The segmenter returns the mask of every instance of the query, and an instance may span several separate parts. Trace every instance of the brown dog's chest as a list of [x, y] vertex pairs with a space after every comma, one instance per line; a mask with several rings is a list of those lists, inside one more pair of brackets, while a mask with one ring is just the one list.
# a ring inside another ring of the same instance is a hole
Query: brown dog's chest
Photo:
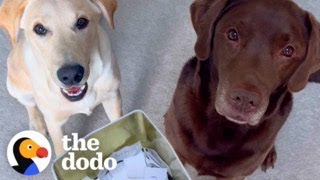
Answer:
[[[180, 135], [185, 136], [186, 139], [189, 139], [189, 143], [195, 151], [204, 156], [211, 157], [220, 157], [216, 159], [223, 157], [229, 159], [229, 157], [235, 158], [238, 156], [244, 158], [244, 156], [248, 156], [252, 155], [256, 151], [263, 151], [268, 143], [265, 139], [273, 139], [276, 132], [272, 130], [272, 127], [265, 129], [265, 127], [270, 126], [271, 123], [265, 122], [259, 127], [249, 127], [236, 124], [228, 120], [223, 117], [217, 118], [206, 118], [207, 123], [202, 125], [196, 124], [198, 125], [193, 124], [192, 126], [197, 128], [191, 128], [180, 123], [177, 128], [179, 128], [181, 133]], [[272, 121], [274, 119], [268, 119], [268, 121]], [[199, 119], [204, 117], [199, 117]], [[176, 119], [179, 121], [179, 118]]]
[[[191, 123], [189, 127], [196, 127], [190, 129], [185, 126], [190, 119], [179, 116], [177, 111], [173, 112], [169, 111], [166, 120], [166, 130], [168, 137], [182, 160], [193, 166], [198, 170], [199, 174], [208, 175], [213, 175], [219, 177], [245, 176], [250, 174], [260, 166], [264, 160], [267, 154], [274, 144], [275, 138], [282, 124], [284, 123], [285, 119], [277, 117], [267, 120], [258, 127], [254, 128], [249, 128], [239, 127], [239, 125], [233, 124], [226, 119], [210, 119], [211, 123], [204, 124], [199, 127], [199, 123], [195, 124]], [[181, 124], [182, 117], [185, 123]]]

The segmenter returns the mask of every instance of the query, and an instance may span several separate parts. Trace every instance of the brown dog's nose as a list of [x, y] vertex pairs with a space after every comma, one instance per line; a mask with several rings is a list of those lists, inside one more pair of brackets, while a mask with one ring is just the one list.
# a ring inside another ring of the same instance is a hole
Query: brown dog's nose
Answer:
[[254, 92], [252, 92], [242, 89], [238, 89], [233, 91], [232, 91], [230, 95], [230, 102], [233, 108], [241, 112], [243, 112], [248, 113], [256, 110], [260, 103], [260, 98], [258, 94]]

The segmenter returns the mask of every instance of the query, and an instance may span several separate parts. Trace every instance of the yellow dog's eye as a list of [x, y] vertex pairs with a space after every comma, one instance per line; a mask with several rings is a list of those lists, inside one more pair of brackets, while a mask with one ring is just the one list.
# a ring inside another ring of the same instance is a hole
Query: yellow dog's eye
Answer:
[[37, 24], [34, 28], [34, 32], [38, 35], [43, 36], [45, 36], [47, 32], [47, 29], [41, 24]]
[[89, 20], [88, 20], [84, 18], [80, 18], [77, 20], [76, 27], [80, 30], [85, 29], [89, 23]]

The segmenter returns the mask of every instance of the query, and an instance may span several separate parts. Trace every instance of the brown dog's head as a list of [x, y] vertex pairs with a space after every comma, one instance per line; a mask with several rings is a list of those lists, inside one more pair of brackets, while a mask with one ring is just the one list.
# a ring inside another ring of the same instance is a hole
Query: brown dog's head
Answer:
[[214, 59], [214, 68], [217, 70], [219, 79], [215, 103], [215, 107], [218, 113], [224, 116], [231, 121], [241, 124], [247, 124], [254, 125], [258, 124], [266, 112], [270, 103], [270, 97], [279, 87], [283, 86], [287, 87], [292, 92], [296, 92], [301, 90], [306, 86], [309, 76], [320, 68], [320, 62], [319, 58], [320, 46], [319, 38], [320, 31], [319, 24], [312, 15], [301, 9], [295, 4], [288, 0], [196, 0], [191, 6], [191, 13], [193, 25], [197, 34], [197, 41], [195, 47], [196, 56], [200, 60]]

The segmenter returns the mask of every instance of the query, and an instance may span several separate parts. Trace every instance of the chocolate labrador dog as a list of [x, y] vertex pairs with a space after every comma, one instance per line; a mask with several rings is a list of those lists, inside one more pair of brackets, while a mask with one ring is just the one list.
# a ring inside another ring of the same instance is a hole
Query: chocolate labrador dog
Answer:
[[196, 56], [187, 62], [183, 69], [170, 107], [165, 117], [166, 134], [182, 161], [191, 165], [198, 171], [199, 175], [209, 175], [224, 179], [242, 179], [251, 174], [260, 166], [265, 172], [269, 167], [273, 167], [276, 160], [276, 153], [274, 145], [277, 134], [285, 122], [292, 108], [292, 93], [302, 90], [306, 85], [310, 76], [320, 69], [320, 25], [311, 14], [303, 10], [289, 0], [196, 0], [190, 8], [193, 25], [197, 35], [197, 41], [195, 45]]

